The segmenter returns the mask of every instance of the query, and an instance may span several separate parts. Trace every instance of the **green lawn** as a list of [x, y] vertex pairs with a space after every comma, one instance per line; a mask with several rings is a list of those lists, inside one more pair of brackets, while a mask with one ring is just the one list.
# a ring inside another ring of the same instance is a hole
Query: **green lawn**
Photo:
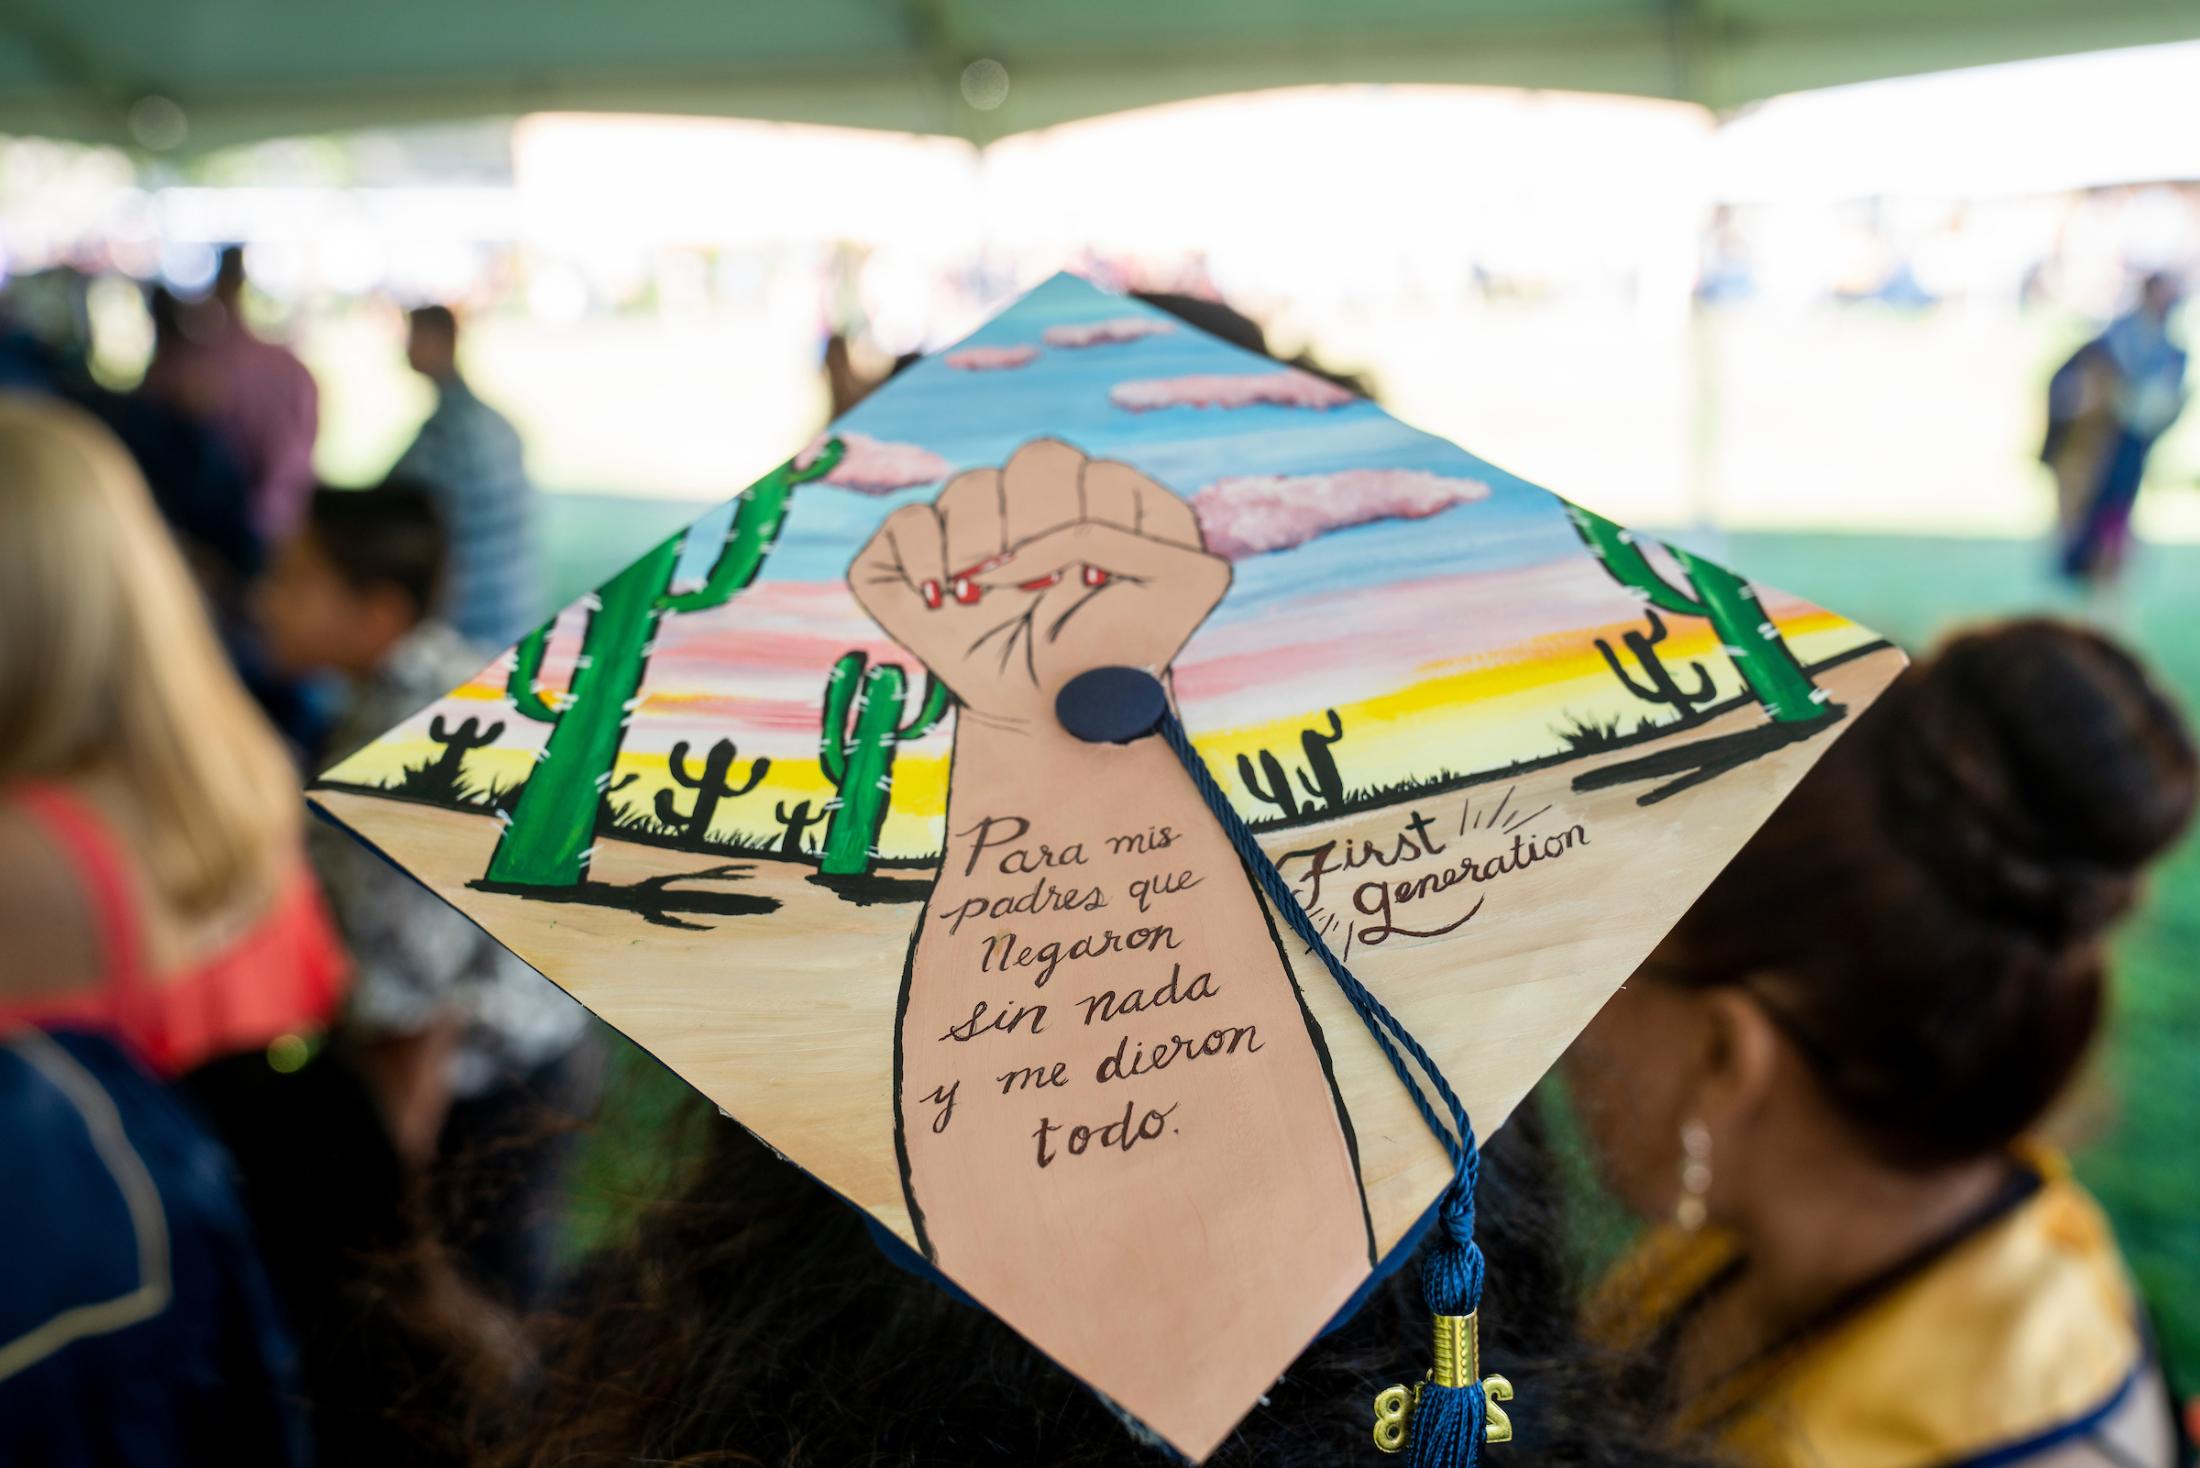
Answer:
[[[2200, 841], [2189, 841], [2165, 867], [2150, 900], [2118, 945], [2119, 989], [2108, 1040], [2073, 1109], [2080, 1118], [2079, 1171], [2107, 1204], [2159, 1319], [2166, 1354], [2183, 1392], [2200, 1392], [2200, 1149], [2191, 1129], [2200, 1109], [2200, 984], [2194, 981], [2192, 955], [2200, 952]], [[2045, 574], [2042, 547], [2018, 540], [1758, 533], [1691, 538], [1759, 579], [1833, 607], [1914, 648], [1967, 621], [2058, 606], [2060, 594]], [[649, 1141], [675, 1106], [677, 1082], [647, 1058], [629, 1050], [619, 1058], [620, 1094], [583, 1161], [578, 1236], [595, 1238], [619, 1216], [620, 1202], [662, 1177]], [[2151, 547], [2141, 561], [2127, 620], [2133, 635], [2188, 708], [2200, 708], [2200, 546]], [[551, 500], [550, 542], [555, 585], [573, 595], [696, 513], [697, 505], [559, 495]]]

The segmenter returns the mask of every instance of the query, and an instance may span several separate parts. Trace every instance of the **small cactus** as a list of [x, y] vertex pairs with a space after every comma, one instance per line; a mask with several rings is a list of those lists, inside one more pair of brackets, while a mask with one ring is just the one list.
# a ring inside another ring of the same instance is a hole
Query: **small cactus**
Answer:
[[775, 802], [775, 817], [783, 827], [779, 849], [780, 855], [791, 858], [800, 858], [805, 854], [803, 840], [806, 831], [824, 818], [823, 813], [813, 814], [810, 802], [806, 800], [797, 804], [790, 813], [784, 802]]
[[1324, 810], [1332, 814], [1340, 812], [1344, 803], [1342, 781], [1329, 748], [1343, 738], [1342, 720], [1334, 708], [1326, 711], [1330, 731], [1325, 735], [1312, 729], [1302, 730], [1301, 743], [1308, 768], [1299, 772], [1300, 781], [1309, 795], [1321, 801]]
[[1301, 810], [1287, 774], [1273, 753], [1264, 750], [1259, 753], [1260, 766], [1267, 776], [1265, 786], [1255, 774], [1253, 765], [1243, 753], [1237, 756], [1236, 763], [1241, 783], [1257, 798], [1277, 806], [1285, 820], [1295, 819]]
[[483, 730], [477, 718], [468, 717], [453, 730], [439, 714], [430, 720], [429, 738], [445, 747], [436, 759], [409, 772], [405, 783], [408, 793], [449, 803], [458, 803], [462, 800], [464, 759], [473, 751], [493, 744], [505, 731], [505, 723], [499, 720]]
[[696, 790], [691, 812], [681, 815], [674, 790], [662, 789], [655, 794], [654, 808], [658, 821], [692, 847], [706, 845], [720, 799], [736, 798], [753, 790], [769, 770], [771, 762], [767, 756], [754, 759], [747, 780], [736, 787], [728, 777], [737, 756], [737, 745], [723, 738], [714, 743], [700, 773], [690, 773], [688, 761], [689, 744], [684, 740], [673, 745], [667, 765], [674, 783]]
[[840, 792], [826, 807], [829, 814], [819, 869], [824, 876], [859, 876], [869, 871], [890, 805], [893, 760], [898, 744], [927, 734], [944, 716], [949, 702], [946, 687], [930, 679], [919, 710], [906, 724], [901, 722], [907, 684], [904, 668], [887, 662], [866, 669], [867, 655], [852, 650], [837, 661], [827, 684], [820, 745], [822, 770]]
[[506, 725], [501, 719], [482, 731], [478, 718], [469, 717], [462, 721], [455, 730], [449, 728], [440, 715], [430, 719], [429, 739], [445, 746], [444, 752], [431, 769], [446, 777], [455, 785], [461, 773], [464, 756], [473, 750], [493, 744], [504, 732]]
[[1255, 797], [1277, 807], [1286, 822], [1307, 814], [1341, 814], [1346, 799], [1341, 778], [1330, 748], [1344, 737], [1342, 719], [1335, 709], [1325, 710], [1329, 728], [1327, 734], [1311, 728], [1302, 731], [1300, 741], [1306, 767], [1295, 772], [1300, 785], [1315, 804], [1302, 807], [1289, 775], [1273, 753], [1260, 751], [1259, 773], [1245, 754], [1237, 756], [1236, 764], [1241, 783]]
[[1695, 718], [1697, 706], [1711, 702], [1716, 692], [1712, 678], [1700, 662], [1689, 665], [1697, 683], [1693, 693], [1681, 689], [1655, 649], [1667, 636], [1666, 624], [1653, 607], [1644, 609], [1650, 630], [1648, 635], [1630, 629], [1621, 639], [1645, 678], [1640, 684], [1629, 675], [1609, 641], [1599, 638], [1594, 644], [1619, 682], [1638, 699], [1676, 709], [1683, 724]]

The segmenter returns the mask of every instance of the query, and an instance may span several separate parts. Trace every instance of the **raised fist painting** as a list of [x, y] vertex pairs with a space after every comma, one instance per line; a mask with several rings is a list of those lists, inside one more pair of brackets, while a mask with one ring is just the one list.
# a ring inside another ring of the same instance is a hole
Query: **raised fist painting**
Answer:
[[1171, 492], [1123, 463], [1090, 460], [1070, 445], [1044, 438], [1023, 446], [1004, 467], [970, 470], [952, 478], [933, 504], [905, 506], [889, 516], [850, 570], [850, 588], [866, 612], [955, 692], [965, 718], [1021, 726], [1052, 719], [1053, 696], [1069, 677], [1108, 664], [1138, 666], [1159, 676], [1229, 587], [1229, 563], [1204, 551], [1191, 508]]
[[[1041, 1320], [1065, 1365], [1109, 1362], [1113, 1380], [1171, 1320], [1227, 1320], [1247, 1343], [1275, 1337], [1274, 1308], [1316, 1280], [1343, 1300], [1373, 1260], [1350, 1130], [1319, 1031], [1297, 992], [1273, 923], [1241, 862], [1169, 749], [1155, 737], [1120, 745], [1083, 743], [1056, 724], [1053, 697], [1065, 681], [1096, 666], [1134, 665], [1160, 676], [1230, 584], [1228, 563], [1206, 552], [1189, 506], [1135, 469], [1039, 439], [1000, 466], [962, 472], [932, 502], [890, 515], [850, 568], [852, 591], [887, 632], [951, 689], [958, 701], [943, 869], [914, 935], [899, 1007], [896, 1138], [911, 1217], [929, 1259], [1014, 1324]], [[1194, 1380], [1151, 1354], [1151, 1391], [1245, 1399], [1259, 1355], [1222, 1349]]]

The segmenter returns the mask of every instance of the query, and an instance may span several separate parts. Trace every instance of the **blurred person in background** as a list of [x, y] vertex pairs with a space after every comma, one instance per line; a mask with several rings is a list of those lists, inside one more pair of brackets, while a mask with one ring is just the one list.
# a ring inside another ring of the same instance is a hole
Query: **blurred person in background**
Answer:
[[407, 361], [436, 391], [435, 406], [390, 476], [422, 485], [434, 495], [449, 536], [446, 612], [449, 623], [463, 636], [490, 650], [503, 648], [532, 628], [541, 616], [536, 494], [525, 469], [522, 440], [510, 421], [476, 395], [458, 369], [459, 325], [449, 307], [428, 304], [408, 312]]
[[83, 413], [47, 399], [0, 398], [0, 696], [0, 931], [8, 935], [0, 971], [0, 1024], [82, 1025], [108, 1031], [164, 1075], [324, 1023], [339, 1001], [348, 968], [304, 859], [296, 778], [276, 738], [226, 664], [183, 561], [155, 513], [143, 479], [120, 443]]
[[[123, 441], [144, 474], [158, 510], [176, 536], [193, 574], [219, 618], [235, 612], [245, 587], [261, 568], [263, 544], [251, 514], [250, 487], [240, 460], [204, 415], [146, 392], [115, 393], [97, 385], [82, 366], [60, 378], [49, 388], [92, 412]], [[179, 336], [182, 305], [165, 287], [155, 286], [147, 293], [147, 307], [157, 343]]]
[[[576, 1119], [592, 1108], [600, 1078], [600, 1053], [581, 1007], [436, 895], [349, 834], [324, 826], [313, 831], [309, 846], [357, 968], [341, 1028], [345, 1046], [381, 1096], [400, 1157], [416, 1170], [441, 1157], [448, 1228], [483, 1288], [519, 1309], [534, 1307], [550, 1283], [554, 1234]], [[425, 487], [393, 481], [370, 491], [317, 490], [300, 531], [283, 547], [257, 601], [270, 655], [288, 672], [334, 672], [348, 685], [349, 704], [332, 737], [331, 757], [345, 758], [480, 672], [488, 657], [435, 614], [447, 554], [435, 499]], [[410, 781], [462, 778], [431, 761], [406, 775]]]
[[[244, 482], [235, 461], [209, 428], [173, 405], [143, 393], [118, 393], [97, 382], [90, 367], [88, 331], [77, 326], [87, 282], [74, 272], [48, 271], [36, 279], [44, 290], [33, 293], [14, 281], [0, 297], [0, 389], [58, 397], [88, 411], [121, 440], [144, 476], [162, 518], [168, 522], [209, 600], [223, 606], [259, 568], [259, 541], [246, 513]], [[162, 285], [147, 292], [146, 305], [157, 342], [177, 335], [182, 304]]]
[[1139, 290], [1131, 292], [1133, 298], [1165, 312], [1203, 332], [1248, 351], [1280, 361], [1321, 378], [1366, 399], [1375, 396], [1368, 383], [1357, 374], [1331, 369], [1305, 351], [1290, 359], [1283, 359], [1270, 349], [1263, 326], [1214, 295]]
[[318, 389], [312, 374], [288, 348], [258, 337], [245, 322], [241, 308], [246, 279], [242, 247], [231, 246], [222, 250], [211, 295], [202, 303], [170, 302], [171, 314], [164, 327], [159, 299], [154, 302], [156, 342], [141, 390], [213, 428], [244, 470], [250, 521], [265, 544], [280, 539], [295, 522], [314, 483], [312, 460], [319, 415]]
[[2062, 567], [2068, 577], [2103, 593], [2114, 591], [2127, 557], [2132, 516], [2151, 448], [2183, 412], [2187, 353], [2171, 336], [2171, 318], [2180, 300], [2179, 282], [2167, 272], [2145, 278], [2137, 305], [2074, 354], [2050, 379], [2047, 438], [2041, 454], [2055, 474], [2063, 540]]
[[[197, 586], [222, 644], [252, 696], [293, 749], [302, 753], [317, 746], [328, 716], [314, 689], [269, 677], [243, 615], [246, 590], [263, 567], [263, 540], [253, 521], [245, 473], [221, 434], [200, 416], [152, 392], [115, 392], [94, 378], [86, 353], [87, 340], [69, 326], [69, 312], [25, 309], [21, 291], [13, 284], [0, 298], [0, 386], [59, 398], [88, 412], [117, 437], [132, 456]], [[145, 294], [158, 352], [181, 341], [186, 305], [158, 284]], [[73, 290], [80, 296], [84, 285], [78, 276]]]
[[1670, 1417], [1678, 1430], [1716, 1434], [1737, 1462], [1755, 1468], [1832, 1464], [1914, 1468], [1961, 1463], [2167, 1468], [2179, 1461], [2175, 1424], [2140, 1303], [2102, 1213], [2055, 1154], [2028, 1138], [2086, 1056], [2104, 1013], [2107, 937], [2138, 896], [2147, 867], [2185, 830], [2195, 804], [2195, 749], [2185, 723], [2132, 658], [2091, 632], [2029, 620], [1961, 636], [1903, 674], [1828, 752], [1572, 1048], [1568, 1074], [1609, 1182], [1643, 1217], [1666, 1220], [1611, 1277], [1597, 1313], [1600, 1333], [1671, 1367]]
[[196, 1468], [213, 1463], [288, 1468], [310, 1461], [293, 1343], [278, 1309], [226, 1157], [189, 1108], [111, 1039], [87, 1033], [18, 1028], [0, 1037], [0, 1191], [9, 1201], [0, 1215], [0, 1462], [31, 1468]]
[[826, 383], [828, 399], [828, 420], [837, 419], [852, 409], [880, 385], [882, 380], [874, 380], [857, 369], [850, 340], [844, 333], [836, 331], [828, 336], [822, 352], [822, 369]]
[[0, 1218], [0, 1462], [69, 1465], [297, 1464], [308, 1459], [294, 1350], [222, 1148], [158, 1081], [235, 1052], [264, 1072], [266, 1051], [327, 1020], [341, 989], [345, 965], [303, 863], [294, 773], [222, 657], [190, 577], [125, 449], [89, 416], [52, 398], [0, 397], [0, 786], [0, 1194], [10, 1201]]
[[847, 337], [835, 332], [826, 343], [822, 363], [829, 404], [829, 419], [837, 419], [857, 406], [879, 388], [921, 360], [924, 354], [913, 351], [900, 354], [889, 363], [882, 373], [867, 373], [857, 363], [854, 349]]
[[[1281, 361], [1347, 389], [1360, 397], [1374, 397], [1368, 383], [1358, 375], [1332, 370], [1304, 352], [1291, 359], [1278, 358], [1269, 347], [1263, 326], [1216, 296], [1139, 290], [1131, 292], [1132, 297], [1244, 350]], [[831, 417], [835, 420], [922, 359], [923, 353], [907, 352], [895, 357], [881, 375], [868, 374], [857, 364], [855, 350], [849, 338], [837, 332], [828, 337], [822, 361]]]

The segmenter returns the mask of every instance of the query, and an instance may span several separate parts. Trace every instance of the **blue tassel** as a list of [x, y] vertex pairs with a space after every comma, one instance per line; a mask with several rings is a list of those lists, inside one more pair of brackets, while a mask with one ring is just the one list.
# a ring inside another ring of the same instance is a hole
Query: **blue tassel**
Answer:
[[1426, 1383], [1411, 1414], [1409, 1432], [1411, 1468], [1471, 1468], [1480, 1463], [1485, 1421], [1485, 1392], [1479, 1382], [1455, 1389]]
[[1425, 1250], [1422, 1265], [1424, 1299], [1436, 1324], [1435, 1365], [1415, 1395], [1407, 1427], [1411, 1468], [1471, 1468], [1480, 1463], [1488, 1422], [1487, 1394], [1479, 1372], [1478, 1311], [1483, 1289], [1486, 1262], [1473, 1236], [1475, 1168], [1469, 1166], [1447, 1191], [1440, 1205], [1437, 1226]]

